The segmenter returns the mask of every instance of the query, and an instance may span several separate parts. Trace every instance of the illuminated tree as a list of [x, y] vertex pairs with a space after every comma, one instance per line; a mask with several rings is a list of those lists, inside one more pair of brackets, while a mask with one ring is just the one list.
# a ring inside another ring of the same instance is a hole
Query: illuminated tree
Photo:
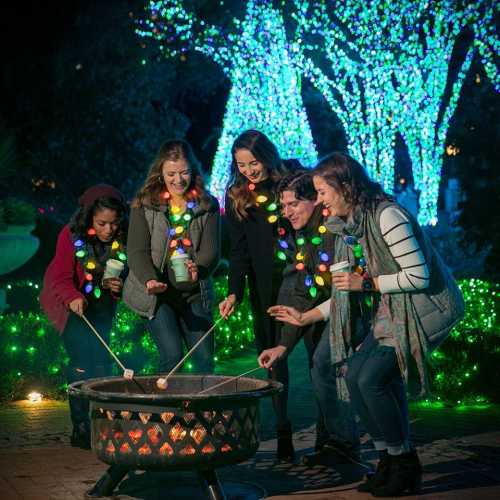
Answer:
[[244, 19], [233, 18], [228, 29], [207, 24], [196, 15], [187, 11], [180, 0], [162, 1], [151, 1], [147, 9], [149, 17], [140, 21], [137, 32], [140, 36], [152, 38], [158, 42], [160, 50], [168, 57], [182, 56], [189, 50], [199, 51], [221, 66], [232, 83], [224, 118], [223, 128], [214, 161], [211, 178], [211, 191], [222, 201], [224, 190], [229, 177], [230, 149], [235, 138], [245, 129], [256, 128], [266, 133], [277, 146], [282, 158], [296, 158], [306, 165], [312, 165], [316, 160], [316, 152], [301, 95], [301, 77], [295, 66], [295, 54], [287, 41], [282, 14], [272, 7], [272, 2], [260, 0], [248, 0]]
[[[406, 143], [411, 161], [415, 186], [420, 192], [419, 222], [434, 225], [437, 221], [437, 203], [447, 129], [455, 110], [463, 83], [477, 46], [489, 77], [498, 85], [498, 70], [494, 59], [498, 57], [498, 39], [495, 33], [495, 18], [499, 8], [486, 1], [464, 6], [455, 0], [438, 0], [431, 2], [424, 0], [369, 0], [365, 2], [354, 0], [311, 2], [307, 0], [295, 0], [296, 40], [303, 56], [302, 63], [304, 73], [323, 94], [344, 125], [351, 153], [366, 165], [370, 174], [390, 192], [393, 187], [394, 156], [393, 152], [395, 133], [399, 132]], [[475, 29], [475, 41], [470, 28]]]

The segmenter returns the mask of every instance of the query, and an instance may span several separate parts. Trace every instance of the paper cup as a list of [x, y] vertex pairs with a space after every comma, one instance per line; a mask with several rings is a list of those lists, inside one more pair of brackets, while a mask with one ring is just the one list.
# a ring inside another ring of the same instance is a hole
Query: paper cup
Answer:
[[170, 258], [171, 266], [174, 272], [175, 278], [177, 283], [189, 281], [189, 274], [185, 263], [189, 258], [188, 254], [184, 253], [174, 255]]
[[343, 261], [334, 264], [330, 266], [330, 272], [332, 273], [345, 272], [350, 272], [351, 268], [349, 261]]
[[118, 278], [120, 275], [124, 268], [124, 263], [118, 260], [114, 259], [108, 259], [103, 276], [103, 279], [112, 278]]

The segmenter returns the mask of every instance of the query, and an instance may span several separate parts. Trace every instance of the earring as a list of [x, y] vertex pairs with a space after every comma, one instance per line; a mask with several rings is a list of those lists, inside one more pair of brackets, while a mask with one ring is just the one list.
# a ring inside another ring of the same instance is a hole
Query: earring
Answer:
[[160, 184], [163, 184], [163, 180], [162, 176], [158, 176], [158, 180]]

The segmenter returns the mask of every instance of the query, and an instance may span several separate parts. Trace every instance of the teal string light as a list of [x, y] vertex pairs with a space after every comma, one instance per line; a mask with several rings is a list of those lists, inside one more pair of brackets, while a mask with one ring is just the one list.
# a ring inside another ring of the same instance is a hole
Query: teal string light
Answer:
[[[321, 92], [344, 126], [351, 154], [365, 165], [373, 178], [382, 184], [386, 191], [392, 192], [394, 185], [394, 156], [395, 134], [400, 133], [408, 149], [416, 189], [420, 191], [418, 220], [422, 225], [437, 224], [437, 205], [447, 131], [474, 55], [479, 51], [486, 72], [498, 90], [498, 65], [499, 43], [495, 21], [498, 16], [498, 2], [461, 3], [450, 0], [405, 0], [361, 2], [357, 0], [345, 0], [333, 3], [325, 1], [294, 0], [295, 47], [302, 57], [300, 65], [304, 74]], [[453, 52], [460, 37], [465, 48], [462, 58]], [[465, 35], [470, 28], [474, 28], [475, 40], [470, 39], [467, 47]]]
[[137, 35], [154, 40], [161, 52], [168, 57], [185, 57], [189, 50], [199, 51], [220, 65], [231, 82], [231, 86], [223, 122], [223, 126], [212, 168], [210, 187], [213, 194], [223, 203], [225, 187], [229, 179], [231, 160], [230, 150], [235, 139], [243, 131], [250, 128], [261, 130], [274, 142], [282, 158], [297, 158], [306, 166], [312, 166], [318, 158], [301, 95], [301, 75], [296, 66], [296, 53], [287, 39], [282, 13], [272, 7], [272, 3], [259, 0], [249, 0], [246, 5], [246, 13], [244, 19], [233, 18], [229, 27], [218, 27], [210, 25], [184, 9], [182, 0], [151, 1], [146, 9], [147, 17], [138, 21]]

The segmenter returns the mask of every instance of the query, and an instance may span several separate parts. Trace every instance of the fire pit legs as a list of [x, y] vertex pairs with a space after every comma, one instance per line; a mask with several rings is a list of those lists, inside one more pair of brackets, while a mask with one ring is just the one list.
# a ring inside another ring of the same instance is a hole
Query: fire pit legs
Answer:
[[223, 490], [215, 469], [202, 469], [198, 470], [198, 475], [203, 488], [205, 491], [209, 500], [227, 500]]
[[116, 465], [111, 465], [104, 475], [100, 478], [91, 490], [86, 493], [86, 498], [96, 498], [110, 496], [115, 488], [130, 470], [131, 469]]

